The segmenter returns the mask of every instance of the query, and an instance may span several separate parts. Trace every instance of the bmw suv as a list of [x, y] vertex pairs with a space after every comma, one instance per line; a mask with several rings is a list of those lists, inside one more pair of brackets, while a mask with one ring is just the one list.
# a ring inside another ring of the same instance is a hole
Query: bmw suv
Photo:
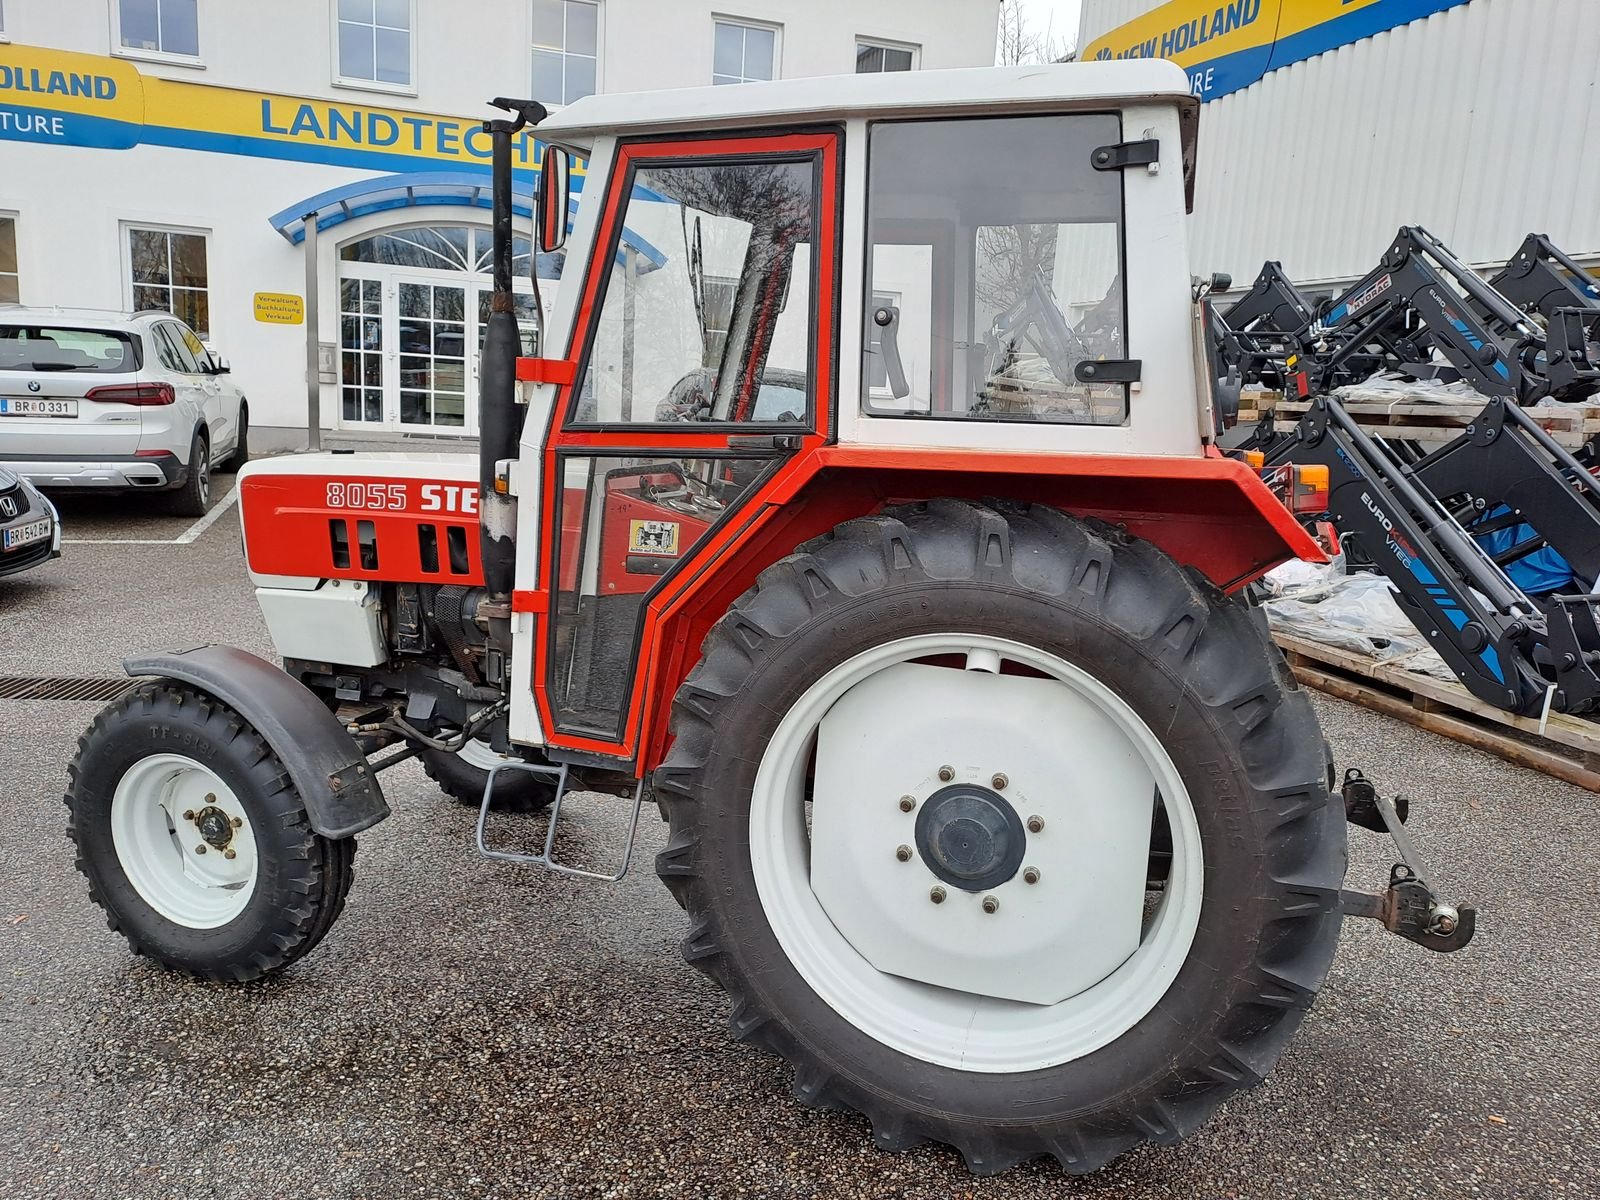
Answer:
[[244, 396], [228, 377], [228, 369], [181, 320], [163, 311], [123, 314], [53, 308], [0, 308], [0, 464], [44, 490], [117, 489], [169, 492], [175, 512], [199, 516], [208, 509], [213, 466], [231, 469], [247, 459], [248, 406]]

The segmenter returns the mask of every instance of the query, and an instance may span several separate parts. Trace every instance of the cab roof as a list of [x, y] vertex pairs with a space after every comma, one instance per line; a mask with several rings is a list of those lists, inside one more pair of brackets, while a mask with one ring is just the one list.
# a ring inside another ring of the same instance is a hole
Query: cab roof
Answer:
[[1180, 109], [1186, 179], [1192, 179], [1199, 102], [1191, 93], [1184, 69], [1166, 60], [1135, 60], [854, 74], [629, 93], [602, 93], [581, 99], [547, 117], [537, 128], [539, 138], [587, 152], [596, 138], [793, 125], [866, 117], [974, 115], [1103, 108], [1148, 101], [1172, 103]]

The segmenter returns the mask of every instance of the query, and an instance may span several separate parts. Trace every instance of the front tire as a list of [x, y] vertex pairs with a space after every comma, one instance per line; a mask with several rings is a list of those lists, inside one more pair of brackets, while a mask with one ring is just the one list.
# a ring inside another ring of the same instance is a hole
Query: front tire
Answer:
[[77, 847], [76, 865], [88, 880], [91, 899], [107, 913], [108, 927], [126, 937], [133, 951], [178, 971], [213, 980], [248, 981], [281, 969], [315, 948], [342, 910], [353, 876], [354, 839], [328, 840], [312, 830], [303, 802], [278, 757], [242, 716], [213, 698], [188, 686], [154, 683], [137, 688], [103, 710], [79, 739], [79, 751], [69, 768], [68, 835]]
[[249, 428], [248, 407], [241, 402], [237, 424], [238, 434], [233, 451], [219, 469], [235, 473], [247, 464], [249, 457], [249, 446], [248, 442]]
[[[672, 827], [656, 869], [693, 921], [683, 953], [733, 996], [732, 1031], [787, 1058], [802, 1103], [861, 1111], [885, 1150], [936, 1140], [957, 1147], [974, 1173], [989, 1174], [1041, 1155], [1084, 1173], [1145, 1142], [1174, 1143], [1196, 1129], [1224, 1098], [1263, 1079], [1297, 1028], [1327, 972], [1337, 940], [1346, 851], [1343, 812], [1329, 800], [1320, 738], [1310, 705], [1248, 613], [1149, 544], [1048, 508], [939, 501], [850, 522], [769, 569], [713, 629], [673, 706], [674, 746], [653, 780]], [[1103, 886], [1073, 892], [1076, 876], [1119, 854], [1141, 878], [1110, 877], [1123, 907], [1096, 913]], [[1028, 946], [1053, 920], [1025, 920], [1050, 895], [1070, 897], [1056, 915], [1070, 938]], [[937, 806], [961, 837], [928, 839], [918, 820]], [[1099, 957], [1110, 962], [1082, 978], [1048, 976], [1058, 965]], [[1131, 954], [1115, 947], [1112, 930], [1134, 931]], [[1006, 703], [1022, 716], [986, 728]], [[1082, 714], [1075, 724], [1050, 725], [1055, 712]], [[995, 958], [1020, 937], [1018, 959]]]
[[[439, 786], [440, 790], [463, 806], [479, 809], [491, 770], [500, 762], [506, 760], [481, 739], [473, 739], [455, 753], [418, 746], [418, 757], [426, 774]], [[554, 800], [556, 786], [548, 776], [522, 771], [506, 771], [498, 777], [491, 803], [491, 810], [518, 813], [540, 812]]]

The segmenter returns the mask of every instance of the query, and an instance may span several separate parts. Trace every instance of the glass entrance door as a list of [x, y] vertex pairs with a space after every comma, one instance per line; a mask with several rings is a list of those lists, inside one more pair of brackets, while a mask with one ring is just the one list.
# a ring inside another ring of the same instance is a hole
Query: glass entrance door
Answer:
[[469, 385], [468, 352], [478, 341], [468, 328], [467, 281], [396, 275], [394, 282], [394, 341], [398, 354], [394, 364], [396, 376], [391, 394], [397, 397], [396, 427], [405, 430], [468, 432], [468, 400]]
[[[342, 427], [475, 436], [477, 429], [478, 362], [492, 294], [490, 231], [458, 224], [394, 229], [340, 247], [340, 423]], [[537, 356], [539, 320], [528, 274], [532, 246], [526, 238], [516, 237], [513, 247], [515, 311], [521, 333], [519, 354]]]

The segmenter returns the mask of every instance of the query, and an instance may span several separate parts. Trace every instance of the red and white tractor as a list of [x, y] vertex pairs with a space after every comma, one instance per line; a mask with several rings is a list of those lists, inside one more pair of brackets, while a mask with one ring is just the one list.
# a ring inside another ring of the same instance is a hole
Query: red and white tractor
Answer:
[[[569, 788], [631, 798], [625, 869], [642, 800], [655, 799], [671, 829], [655, 868], [690, 918], [683, 954], [730, 993], [732, 1032], [786, 1058], [801, 1102], [863, 1112], [881, 1148], [948, 1142], [981, 1174], [1041, 1155], [1084, 1172], [1143, 1142], [1175, 1143], [1274, 1065], [1325, 979], [1345, 913], [1369, 916], [1435, 950], [1466, 944], [1473, 913], [1439, 903], [1390, 804], [1351, 771], [1340, 798], [1316, 716], [1240, 592], [1277, 563], [1322, 553], [1259, 475], [1221, 452], [1185, 245], [1198, 107], [1172, 64], [1130, 62], [857, 76], [583, 99], [543, 122], [536, 242], [566, 255], [537, 358], [520, 358], [511, 280], [512, 142], [545, 116], [538, 104], [496, 101], [514, 117], [493, 121], [496, 288], [483, 351], [480, 455], [315, 453], [253, 463], [239, 475], [246, 561], [283, 667], [215, 645], [126, 664], [144, 683], [95, 718], [70, 773], [71, 833], [94, 896], [138, 952], [203, 978], [248, 980], [282, 968], [316, 946], [342, 909], [358, 834], [388, 814], [377, 774], [414, 753], [455, 797], [481, 804], [477, 840], [487, 854], [608, 878], [558, 861], [556, 827]], [[1404, 860], [1381, 893], [1343, 892], [1349, 819], [1395, 832]], [[542, 854], [491, 849], [490, 808], [551, 803]], [[568, 232], [574, 155], [585, 167]]]

